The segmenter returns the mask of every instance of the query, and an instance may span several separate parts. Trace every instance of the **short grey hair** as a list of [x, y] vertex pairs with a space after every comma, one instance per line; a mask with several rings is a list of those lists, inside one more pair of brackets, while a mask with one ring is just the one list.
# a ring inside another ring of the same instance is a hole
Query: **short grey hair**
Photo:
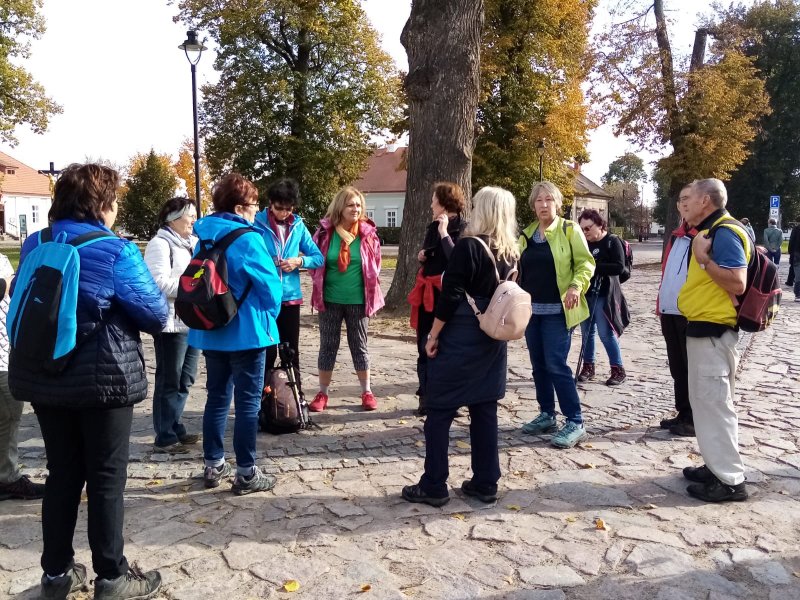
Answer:
[[559, 215], [563, 204], [563, 195], [556, 185], [548, 181], [534, 183], [529, 198], [529, 203], [531, 210], [535, 213], [534, 203], [539, 194], [543, 191], [551, 195], [556, 206], [556, 210]]
[[776, 219], [772, 218], [768, 220], [768, 225], [776, 225], [777, 223]]
[[710, 178], [706, 179], [696, 180], [691, 185], [702, 195], [708, 195], [714, 205], [718, 208], [725, 208], [727, 203], [727, 191], [722, 181], [715, 178]]

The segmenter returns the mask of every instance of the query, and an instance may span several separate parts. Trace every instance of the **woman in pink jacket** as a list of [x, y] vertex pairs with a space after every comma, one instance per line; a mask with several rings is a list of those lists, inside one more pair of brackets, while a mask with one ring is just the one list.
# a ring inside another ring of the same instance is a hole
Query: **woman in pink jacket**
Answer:
[[326, 261], [322, 267], [310, 271], [313, 284], [311, 303], [313, 308], [319, 311], [320, 343], [318, 363], [320, 389], [308, 408], [313, 412], [323, 412], [329, 400], [328, 392], [339, 346], [342, 320], [346, 323], [348, 345], [361, 387], [362, 408], [369, 411], [377, 409], [377, 402], [371, 390], [367, 332], [369, 318], [384, 306], [384, 301], [379, 282], [381, 251], [375, 224], [366, 217], [364, 195], [354, 187], [345, 187], [336, 194], [313, 238]]

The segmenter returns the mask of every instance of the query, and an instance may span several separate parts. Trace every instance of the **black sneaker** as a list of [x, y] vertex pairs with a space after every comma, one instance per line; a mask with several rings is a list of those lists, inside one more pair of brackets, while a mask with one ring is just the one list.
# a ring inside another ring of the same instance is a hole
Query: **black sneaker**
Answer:
[[16, 499], [23, 500], [41, 499], [44, 495], [45, 489], [45, 484], [32, 483], [27, 475], [23, 475], [17, 480], [10, 483], [0, 483], [0, 500]]
[[434, 507], [440, 507], [448, 503], [450, 499], [450, 496], [439, 497], [439, 498], [430, 496], [417, 484], [403, 487], [402, 492], [402, 498], [408, 502], [417, 503], [424, 503]]
[[659, 425], [661, 429], [669, 429], [680, 421], [680, 416], [670, 418], [662, 419]]
[[231, 465], [225, 461], [221, 467], [205, 467], [203, 477], [205, 488], [215, 488], [219, 486], [222, 479], [230, 476], [232, 472]]
[[696, 483], [690, 484], [687, 488], [687, 492], [692, 496], [700, 500], [709, 502], [745, 501], [748, 497], [745, 483], [743, 482], [737, 485], [728, 485], [723, 483], [715, 477], [713, 479], [704, 483]]
[[427, 412], [425, 400], [425, 396], [419, 396], [418, 404], [418, 408], [416, 412], [417, 417], [418, 416], [426, 416]]
[[683, 437], [695, 437], [695, 429], [693, 423], [688, 422], [684, 421], [679, 421], [669, 428], [669, 430], [672, 434]]
[[237, 474], [232, 485], [232, 491], [237, 495], [244, 495], [256, 492], [265, 492], [271, 490], [275, 485], [277, 480], [274, 475], [264, 473], [257, 467], [255, 467], [255, 473], [248, 479]]
[[469, 496], [477, 498], [480, 501], [486, 503], [491, 503], [497, 501], [496, 485], [494, 492], [487, 492], [487, 490], [481, 490], [475, 486], [471, 480], [466, 480], [462, 482], [461, 489], [463, 493]]
[[47, 600], [62, 600], [67, 598], [72, 594], [79, 591], [89, 591], [86, 582], [86, 569], [84, 565], [75, 563], [64, 575], [50, 580], [47, 575], [43, 575], [41, 579], [40, 598]]
[[159, 592], [161, 585], [161, 576], [159, 572], [154, 570], [144, 573], [133, 563], [126, 574], [112, 580], [102, 579], [94, 579], [94, 600], [145, 600], [153, 597]]
[[190, 449], [183, 444], [183, 443], [179, 441], [165, 446], [153, 445], [153, 450], [155, 453], [170, 454], [174, 455], [181, 454], [186, 454], [190, 452]]
[[188, 433], [178, 437], [181, 444], [185, 445], [192, 445], [197, 443], [201, 439], [199, 434], [193, 433]]
[[706, 465], [703, 465], [699, 467], [685, 467], [683, 470], [683, 475], [687, 480], [698, 483], [706, 483], [716, 478], [714, 474], [710, 471]]

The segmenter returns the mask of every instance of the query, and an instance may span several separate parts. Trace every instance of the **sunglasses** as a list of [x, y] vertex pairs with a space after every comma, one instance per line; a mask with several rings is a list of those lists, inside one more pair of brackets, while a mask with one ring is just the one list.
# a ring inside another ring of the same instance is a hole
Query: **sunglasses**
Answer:
[[290, 212], [292, 211], [292, 207], [281, 206], [273, 204], [271, 207], [275, 212]]
[[591, 226], [586, 226], [582, 227], [582, 229], [584, 232], [588, 232], [592, 230], [593, 226], [594, 225], [589, 225]]

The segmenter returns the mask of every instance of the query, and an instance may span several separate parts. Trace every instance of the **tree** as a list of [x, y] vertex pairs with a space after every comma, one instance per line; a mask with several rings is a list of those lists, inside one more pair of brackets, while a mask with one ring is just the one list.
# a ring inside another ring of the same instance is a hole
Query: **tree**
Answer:
[[179, 19], [209, 32], [219, 48], [215, 66], [220, 76], [217, 84], [204, 86], [201, 120], [209, 169], [214, 177], [231, 168], [251, 178], [263, 192], [271, 180], [289, 175], [299, 181], [304, 199], [303, 213], [312, 220], [321, 215], [337, 189], [358, 179], [372, 150], [371, 139], [384, 133], [399, 114], [396, 72], [391, 58], [380, 49], [378, 37], [357, 0], [221, 0], [211, 3], [204, 0], [178, 0]]
[[178, 182], [177, 176], [172, 166], [172, 161], [170, 155], [158, 155], [152, 150], [146, 155], [136, 155], [130, 161], [129, 174], [121, 191], [119, 224], [138, 239], [151, 239], [158, 230], [157, 215], [163, 203], [174, 195]]
[[429, 208], [433, 183], [439, 179], [457, 183], [471, 197], [471, 171], [479, 92], [480, 34], [483, 17], [483, 0], [412, 0], [410, 16], [400, 37], [408, 55], [409, 69], [404, 85], [409, 111], [410, 136], [407, 158], [408, 174], [397, 267], [387, 298], [387, 308], [396, 309], [406, 305], [406, 297], [413, 285], [419, 266], [416, 256], [423, 240], [425, 228], [430, 220]]
[[635, 223], [641, 226], [642, 216], [642, 199], [639, 192], [639, 185], [646, 181], [647, 177], [642, 159], [632, 153], [627, 152], [610, 163], [607, 171], [602, 177], [603, 188], [614, 197], [609, 203], [609, 216], [616, 226], [621, 226], [633, 232]]
[[43, 133], [47, 128], [51, 116], [62, 112], [62, 108], [46, 95], [43, 86], [34, 80], [30, 74], [15, 62], [30, 57], [30, 41], [41, 37], [45, 30], [44, 18], [40, 13], [42, 6], [42, 0], [5, 0], [0, 6], [0, 141], [7, 143], [13, 147], [18, 143], [13, 131], [21, 124], [26, 124], [36, 133]]
[[512, 191], [518, 201], [518, 216], [521, 222], [528, 222], [532, 216], [527, 200], [533, 182], [539, 180], [539, 156], [536, 149], [541, 139], [545, 140], [544, 177], [557, 183], [570, 203], [573, 195], [574, 170], [569, 167], [586, 154], [587, 130], [591, 123], [581, 87], [588, 73], [588, 38], [595, 2], [576, 0], [486, 0], [486, 16], [482, 39], [481, 72], [481, 97], [478, 113], [480, 133], [477, 139], [473, 169], [473, 186], [499, 185]]
[[616, 159], [609, 164], [607, 172], [602, 178], [602, 182], [606, 185], [617, 182], [633, 184], [645, 182], [647, 178], [643, 160], [633, 153], [627, 152]]
[[[668, 144], [671, 148], [669, 155], [657, 163], [662, 177], [667, 180], [668, 197], [675, 199], [681, 186], [692, 179], [707, 177], [726, 178], [746, 157], [748, 144], [756, 134], [759, 119], [769, 111], [768, 99], [753, 60], [735, 48], [713, 45], [709, 61], [705, 60], [707, 36], [714, 31], [701, 27], [697, 32], [691, 60], [686, 57], [687, 68], [676, 68], [668, 30], [664, 0], [647, 1], [632, 17], [617, 22], [600, 38], [593, 88], [595, 100], [607, 116], [617, 120], [616, 133], [633, 138], [642, 148], [661, 149]], [[666, 228], [672, 227], [677, 221], [675, 202], [669, 201], [666, 205]]]
[[783, 227], [800, 219], [800, 101], [800, 3], [783, 0], [774, 3], [762, 2], [747, 9], [742, 7], [729, 9], [718, 16], [718, 28], [723, 32], [721, 37], [724, 42], [737, 48], [752, 59], [764, 78], [773, 113], [762, 117], [760, 130], [750, 147], [750, 153], [741, 166], [732, 173], [728, 186], [730, 211], [738, 217], [749, 217], [757, 232], [766, 226], [768, 215], [768, 199], [770, 195], [780, 195]]
[[[178, 152], [178, 157], [173, 166], [178, 177], [185, 185], [187, 196], [194, 199], [195, 189], [194, 141], [188, 138], [183, 141]], [[205, 157], [205, 155], [201, 150], [199, 163], [200, 165], [200, 181], [202, 212], [205, 213], [210, 210], [211, 204], [211, 182]]]

